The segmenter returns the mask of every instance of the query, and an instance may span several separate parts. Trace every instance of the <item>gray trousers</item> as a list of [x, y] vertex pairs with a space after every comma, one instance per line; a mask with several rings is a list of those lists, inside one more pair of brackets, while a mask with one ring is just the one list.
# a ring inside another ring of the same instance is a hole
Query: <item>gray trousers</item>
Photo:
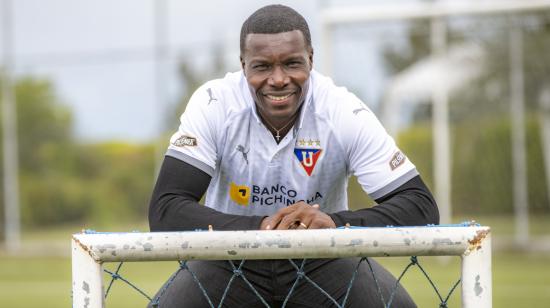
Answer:
[[[244, 277], [256, 290], [270, 307], [281, 307], [297, 277], [297, 269], [287, 260], [251, 260], [245, 262], [241, 269]], [[335, 299], [341, 306], [346, 296], [350, 280], [358, 265], [359, 258], [350, 258], [346, 259], [312, 259], [305, 261], [304, 274]], [[177, 271], [160, 290], [155, 297], [160, 296], [158, 307], [167, 308], [192, 308], [211, 307], [208, 301], [188, 270]], [[218, 307], [228, 283], [233, 274], [233, 267], [226, 261], [189, 261], [187, 265], [200, 281], [209, 296], [214, 307]], [[382, 301], [371, 271], [367, 263], [362, 261], [346, 301], [345, 307], [386, 307]], [[302, 277], [295, 287], [285, 307], [338, 307], [321, 291]], [[225, 297], [222, 307], [266, 307], [242, 277], [235, 277]], [[389, 301], [390, 295], [396, 283], [396, 279], [386, 270], [373, 260], [369, 259], [385, 302]], [[417, 307], [402, 286], [398, 284], [391, 306], [399, 308]], [[302, 260], [294, 260], [295, 264], [300, 267]], [[240, 261], [232, 261], [237, 269]]]

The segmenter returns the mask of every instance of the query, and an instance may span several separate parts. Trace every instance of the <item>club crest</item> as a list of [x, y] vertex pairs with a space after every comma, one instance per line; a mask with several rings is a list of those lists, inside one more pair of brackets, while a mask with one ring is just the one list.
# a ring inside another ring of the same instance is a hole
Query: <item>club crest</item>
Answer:
[[299, 162], [306, 172], [308, 176], [312, 176], [311, 175], [318, 160], [322, 151], [322, 149], [315, 149], [299, 148], [295, 148], [294, 151], [295, 156], [297, 157]]

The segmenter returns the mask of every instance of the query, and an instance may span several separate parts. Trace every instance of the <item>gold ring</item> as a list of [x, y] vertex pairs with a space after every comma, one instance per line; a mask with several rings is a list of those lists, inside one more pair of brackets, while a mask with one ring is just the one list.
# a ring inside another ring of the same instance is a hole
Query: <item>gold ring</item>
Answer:
[[309, 228], [308, 227], [307, 225], [302, 222], [301, 221], [299, 225], [305, 229]]

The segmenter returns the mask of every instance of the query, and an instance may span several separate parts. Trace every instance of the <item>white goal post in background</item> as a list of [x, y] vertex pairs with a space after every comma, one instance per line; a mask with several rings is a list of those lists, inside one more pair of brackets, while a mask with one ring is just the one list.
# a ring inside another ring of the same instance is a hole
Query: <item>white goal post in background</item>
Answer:
[[[368, 4], [353, 6], [329, 6], [321, 10], [321, 63], [323, 71], [326, 75], [333, 76], [335, 37], [332, 33], [336, 27], [344, 25], [356, 25], [373, 24], [391, 21], [430, 20], [430, 28], [427, 34], [430, 39], [433, 58], [447, 54], [449, 41], [450, 19], [457, 17], [501, 16], [509, 19], [509, 78], [511, 137], [511, 153], [513, 168], [513, 200], [515, 215], [515, 243], [521, 246], [529, 241], [529, 208], [527, 174], [527, 154], [525, 136], [525, 81], [524, 52], [522, 30], [517, 21], [523, 14], [542, 12], [550, 12], [550, 0], [487, 0], [483, 1], [411, 1], [407, 3]], [[433, 71], [429, 72], [437, 83], [425, 82], [432, 91], [433, 161], [434, 196], [438, 203], [441, 223], [450, 223], [452, 216], [451, 193], [452, 189], [451, 140], [449, 106], [450, 89], [452, 80], [445, 77], [460, 75], [455, 71]], [[388, 131], [395, 136], [398, 119], [394, 116], [400, 113], [399, 105], [402, 97], [397, 100], [386, 92], [386, 113], [381, 119]], [[408, 99], [412, 93], [399, 93]], [[550, 184], [550, 170], [546, 181]], [[547, 142], [543, 138], [543, 144], [548, 148]], [[540, 130], [544, 138], [545, 130]], [[362, 38], [354, 36], [355, 41]]]
[[428, 226], [422, 227], [351, 228], [340, 229], [265, 231], [205, 231], [183, 232], [127, 233], [83, 233], [72, 235], [72, 292], [74, 308], [86, 307], [91, 308], [104, 307], [103, 262], [138, 261], [204, 260], [280, 259], [366, 257], [409, 256], [462, 256], [461, 282], [462, 298], [462, 307], [473, 308], [492, 308], [491, 245], [490, 228], [477, 226]]

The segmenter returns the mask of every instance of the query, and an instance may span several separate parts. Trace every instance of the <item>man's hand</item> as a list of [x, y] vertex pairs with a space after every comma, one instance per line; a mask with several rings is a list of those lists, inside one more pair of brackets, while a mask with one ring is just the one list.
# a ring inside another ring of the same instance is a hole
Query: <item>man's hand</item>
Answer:
[[337, 227], [330, 216], [319, 210], [319, 204], [310, 205], [302, 201], [281, 209], [274, 214], [263, 219], [260, 228], [262, 230], [268, 230], [309, 229], [334, 228]]

